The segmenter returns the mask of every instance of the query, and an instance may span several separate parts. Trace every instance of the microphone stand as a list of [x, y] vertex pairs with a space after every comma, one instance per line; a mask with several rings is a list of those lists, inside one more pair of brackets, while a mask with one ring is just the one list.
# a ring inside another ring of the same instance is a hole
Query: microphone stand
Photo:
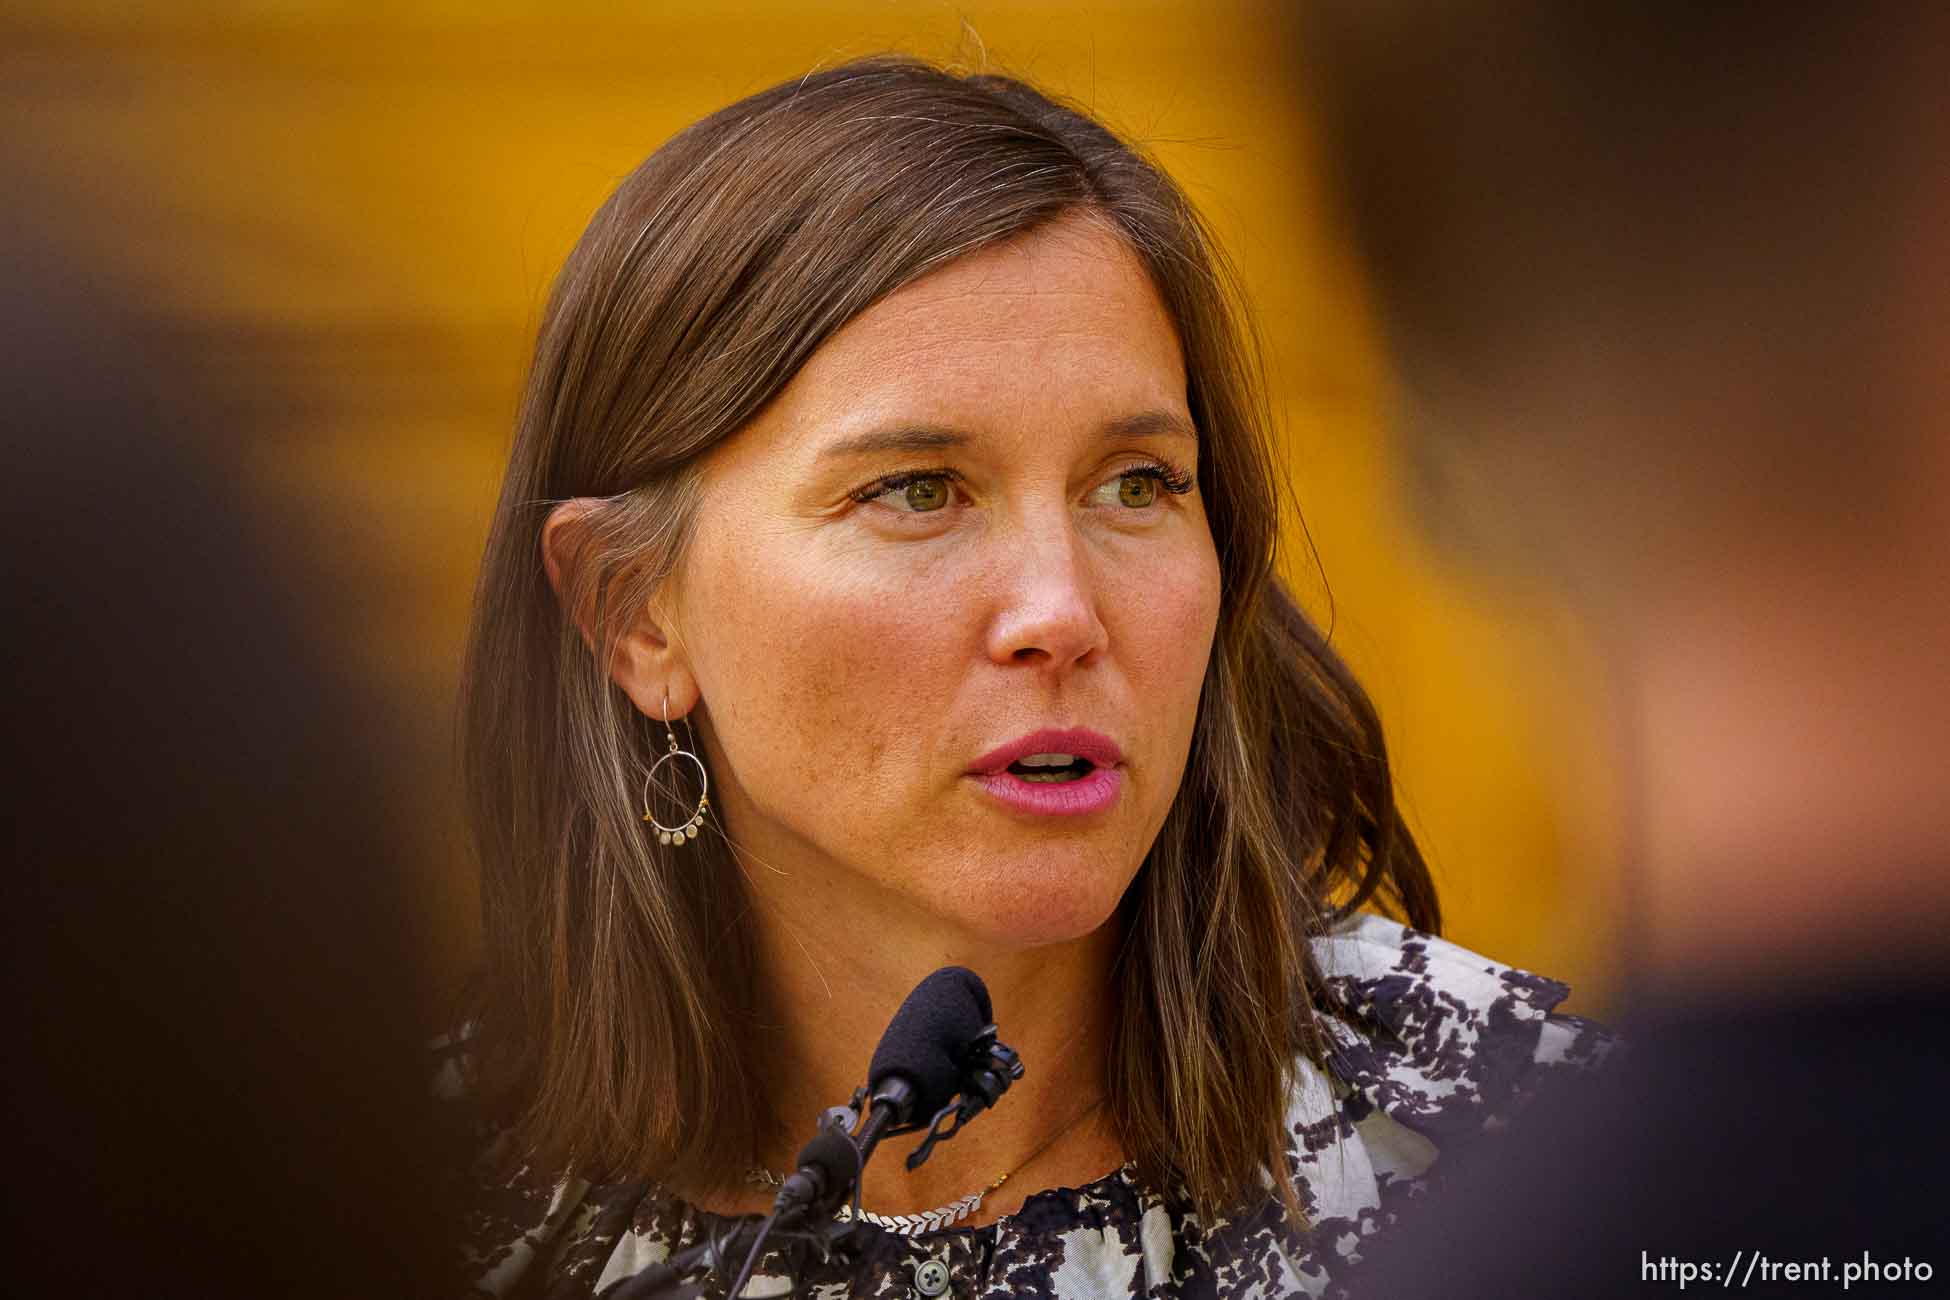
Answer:
[[[808, 1243], [818, 1248], [822, 1260], [859, 1228], [859, 1214], [843, 1223], [835, 1215], [850, 1189], [858, 1198], [859, 1173], [898, 1112], [911, 1108], [913, 1091], [905, 1079], [895, 1077], [885, 1081], [873, 1100], [889, 1103], [873, 1109], [858, 1139], [850, 1136], [866, 1098], [864, 1089], [857, 1090], [850, 1106], [829, 1108], [820, 1118], [820, 1134], [801, 1154], [801, 1169], [782, 1187], [772, 1213], [761, 1219], [743, 1218], [718, 1234], [618, 1282], [599, 1296], [601, 1300], [689, 1300], [702, 1294], [705, 1282], [685, 1280], [701, 1272], [707, 1277], [723, 1267], [750, 1266], [762, 1242], [780, 1229], [780, 1239]], [[854, 1157], [850, 1174], [821, 1159], [807, 1165], [807, 1157], [823, 1145], [830, 1153], [835, 1133]], [[811, 1216], [818, 1220], [810, 1227], [800, 1226]], [[734, 1292], [742, 1288], [742, 1275], [732, 1286]]]
[[[728, 1229], [612, 1285], [602, 1293], [599, 1300], [693, 1300], [702, 1295], [710, 1275], [727, 1266], [736, 1268], [748, 1258], [760, 1237], [808, 1243], [817, 1247], [822, 1258], [829, 1257], [834, 1248], [857, 1230], [859, 1223], [830, 1218], [813, 1229], [772, 1234], [777, 1223], [770, 1217], [739, 1219]], [[703, 1278], [687, 1281], [701, 1272]]]
[[[871, 1093], [858, 1088], [848, 1106], [829, 1108], [820, 1119], [821, 1134], [801, 1153], [802, 1168], [782, 1187], [772, 1213], [762, 1219], [743, 1218], [723, 1232], [616, 1283], [599, 1296], [599, 1300], [694, 1300], [703, 1293], [706, 1281], [686, 1281], [701, 1270], [706, 1278], [736, 1260], [742, 1266], [732, 1292], [741, 1290], [761, 1245], [781, 1230], [781, 1239], [812, 1244], [824, 1260], [861, 1226], [860, 1188], [865, 1164], [884, 1138], [927, 1130], [928, 1136], [905, 1160], [910, 1172], [925, 1162], [938, 1142], [953, 1139], [977, 1113], [994, 1105], [1025, 1070], [1017, 1053], [997, 1039], [997, 1026], [991, 1023], [966, 1047], [960, 1092], [925, 1122], [911, 1118], [916, 1096], [913, 1084], [901, 1074], [888, 1074]], [[804, 1163], [828, 1133], [843, 1137], [858, 1155], [850, 1174], [823, 1161]], [[845, 1223], [837, 1220], [837, 1212], [850, 1191], [853, 1214]], [[868, 1114], [857, 1136], [850, 1135], [864, 1107]]]

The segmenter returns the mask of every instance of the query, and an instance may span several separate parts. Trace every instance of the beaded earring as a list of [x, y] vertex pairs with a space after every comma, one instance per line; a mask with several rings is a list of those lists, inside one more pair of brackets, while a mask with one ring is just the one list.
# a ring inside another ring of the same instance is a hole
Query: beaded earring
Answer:
[[[668, 717], [668, 695], [666, 689], [660, 714], [668, 735], [668, 751], [658, 758], [646, 774], [643, 791], [644, 807], [643, 819], [656, 827], [660, 844], [680, 844], [696, 838], [708, 812], [708, 774], [699, 756], [680, 747]], [[650, 789], [658, 769], [671, 760], [680, 758], [690, 761], [698, 770], [702, 795], [691, 819], [679, 826], [669, 828], [656, 819], [650, 803]]]

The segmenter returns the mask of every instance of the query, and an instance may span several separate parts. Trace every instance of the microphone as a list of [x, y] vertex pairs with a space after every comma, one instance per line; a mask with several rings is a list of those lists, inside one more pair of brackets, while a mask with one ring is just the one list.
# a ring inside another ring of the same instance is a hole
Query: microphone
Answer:
[[822, 1214], [831, 1214], [844, 1199], [847, 1191], [856, 1184], [865, 1162], [865, 1156], [845, 1131], [837, 1127], [824, 1127], [795, 1157], [796, 1171], [784, 1180], [775, 1199], [773, 1214], [792, 1219], [807, 1211]]
[[[895, 1106], [900, 1124], [911, 1122], [918, 1114], [932, 1115], [961, 1092], [968, 1053], [990, 1026], [993, 1009], [983, 980], [964, 967], [944, 967], [927, 976], [906, 998], [888, 1026], [869, 1066], [868, 1091], [874, 1100]], [[896, 1081], [906, 1080], [908, 1092], [901, 1097]]]
[[840, 1128], [826, 1124], [796, 1157], [797, 1171], [781, 1186], [774, 1213], [798, 1210], [830, 1215], [855, 1187], [867, 1160], [883, 1136], [920, 1127], [917, 1121], [951, 1106], [964, 1089], [970, 1051], [992, 1033], [992, 1004], [982, 979], [964, 967], [944, 967], [927, 976], [904, 1000], [884, 1032], [869, 1065], [866, 1099], [872, 1106], [858, 1139], [849, 1138]]
[[[928, 1128], [928, 1137], [906, 1162], [916, 1169], [936, 1142], [952, 1137], [975, 1113], [994, 1104], [1024, 1069], [1013, 1050], [997, 1041], [990, 997], [980, 977], [963, 967], [945, 967], [930, 974], [907, 996], [888, 1025], [869, 1065], [868, 1085], [856, 1091], [849, 1106], [832, 1108], [822, 1116], [819, 1131], [796, 1156], [796, 1171], [780, 1186], [772, 1212], [757, 1224], [741, 1224], [720, 1240], [707, 1240], [615, 1284], [604, 1293], [604, 1300], [637, 1300], [687, 1287], [683, 1279], [701, 1268], [716, 1269], [743, 1252], [743, 1261], [729, 1294], [741, 1291], [774, 1228], [827, 1249], [857, 1226], [858, 1218], [842, 1226], [831, 1221], [850, 1193], [857, 1197], [863, 1167], [882, 1138]], [[850, 1135], [864, 1107], [868, 1112], [858, 1137]], [[953, 1112], [955, 1124], [944, 1131], [938, 1125]]]

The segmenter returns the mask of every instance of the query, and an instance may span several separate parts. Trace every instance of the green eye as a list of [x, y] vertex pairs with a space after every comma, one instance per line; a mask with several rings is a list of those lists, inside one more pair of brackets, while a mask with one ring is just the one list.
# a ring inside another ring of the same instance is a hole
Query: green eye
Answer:
[[1135, 508], [1147, 508], [1155, 502], [1159, 481], [1152, 475], [1129, 473], [1120, 478], [1119, 496], [1121, 504]]
[[934, 511], [943, 507], [948, 500], [947, 485], [944, 479], [937, 477], [930, 477], [913, 480], [901, 489], [908, 508], [917, 513]]

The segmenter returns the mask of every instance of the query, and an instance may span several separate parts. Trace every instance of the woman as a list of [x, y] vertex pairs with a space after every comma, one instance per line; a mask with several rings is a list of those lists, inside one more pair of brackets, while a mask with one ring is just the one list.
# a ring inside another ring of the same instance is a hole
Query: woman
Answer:
[[[933, 968], [960, 963], [980, 973], [1027, 1072], [1001, 1105], [911, 1173], [885, 1152], [866, 1168], [860, 1200], [869, 1215], [920, 1216], [931, 1232], [861, 1226], [845, 1256], [767, 1249], [750, 1293], [819, 1285], [865, 1294], [1321, 1292], [1447, 1145], [1481, 1132], [1553, 1070], [1597, 1060], [1604, 1034], [1550, 1009], [1567, 990], [1443, 943], [1430, 878], [1396, 811], [1378, 723], [1359, 686], [1273, 578], [1277, 507], [1266, 414], [1225, 263], [1172, 183], [1094, 122], [1015, 81], [879, 58], [763, 91], [692, 126], [649, 158], [599, 211], [554, 288], [485, 565], [467, 674], [466, 749], [483, 870], [489, 968], [459, 1082], [509, 1121], [495, 1145], [475, 1259], [486, 1292], [588, 1296], [772, 1203], [774, 1182], [824, 1109], [849, 1097], [899, 1000]], [[1396, 908], [1413, 929], [1359, 910], [1374, 899]]]

